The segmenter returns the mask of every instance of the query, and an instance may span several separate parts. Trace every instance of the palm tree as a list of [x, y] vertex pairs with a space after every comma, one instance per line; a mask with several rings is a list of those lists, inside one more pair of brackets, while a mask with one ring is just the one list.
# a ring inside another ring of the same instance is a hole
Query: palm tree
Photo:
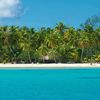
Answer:
[[20, 60], [20, 61], [23, 60], [29, 63], [33, 61], [31, 60], [35, 59], [35, 62], [37, 62], [46, 57], [49, 59], [55, 60], [55, 62], [61, 62], [65, 63], [70, 62], [84, 62], [84, 60], [91, 61], [92, 59], [96, 61], [98, 61], [100, 52], [100, 27], [95, 28], [91, 25], [84, 25], [84, 28], [80, 29], [76, 29], [72, 27], [66, 27], [63, 23], [59, 23], [53, 28], [47, 28], [43, 27], [38, 30], [36, 30], [33, 28], [24, 27], [12, 26], [8, 26], [0, 27], [0, 53], [1, 59], [0, 57], [0, 62], [8, 62]]
[[86, 50], [90, 45], [90, 41], [88, 36], [87, 35], [89, 34], [85, 33], [87, 32], [81, 31], [79, 40], [78, 41], [78, 46], [81, 50], [81, 63], [83, 60], [83, 56], [85, 48]]

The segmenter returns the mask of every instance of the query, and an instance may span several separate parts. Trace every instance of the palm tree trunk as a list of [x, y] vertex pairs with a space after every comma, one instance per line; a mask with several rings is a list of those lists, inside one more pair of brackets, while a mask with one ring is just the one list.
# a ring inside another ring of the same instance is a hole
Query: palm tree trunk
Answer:
[[84, 47], [83, 49], [82, 47], [81, 57], [81, 61], [82, 63], [83, 57]]
[[[16, 59], [15, 55], [12, 49], [8, 43], [8, 46], [13, 55], [14, 59], [15, 61]], [[13, 63], [13, 62], [12, 61], [12, 63]]]
[[28, 56], [30, 64], [31, 62], [30, 52], [28, 50]]

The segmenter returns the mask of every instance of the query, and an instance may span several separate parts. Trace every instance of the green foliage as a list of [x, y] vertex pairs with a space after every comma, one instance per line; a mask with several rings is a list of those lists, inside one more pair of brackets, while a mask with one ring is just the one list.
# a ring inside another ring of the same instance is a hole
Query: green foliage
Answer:
[[16, 62], [19, 63], [23, 61], [23, 62], [28, 63], [34, 62], [35, 63], [40, 62], [44, 62], [47, 56], [49, 60], [53, 60], [57, 63], [80, 63], [84, 62], [87, 63], [92, 61], [100, 63], [100, 27], [98, 27], [94, 29], [92, 25], [84, 25], [86, 26], [82, 29], [76, 29], [72, 27], [68, 27], [63, 24], [64, 23], [59, 23], [53, 28], [48, 28], [42, 27], [41, 29], [37, 30], [36, 30], [33, 28], [24, 27], [8, 26], [0, 27], [0, 63], [7, 63], [11, 62], [12, 63]]

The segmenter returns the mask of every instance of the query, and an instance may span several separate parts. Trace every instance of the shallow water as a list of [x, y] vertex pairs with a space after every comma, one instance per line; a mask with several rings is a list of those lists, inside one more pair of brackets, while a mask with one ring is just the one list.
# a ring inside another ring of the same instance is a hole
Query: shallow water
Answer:
[[99, 68], [97, 69], [15, 69], [17, 70], [11, 69], [7, 70], [3, 69], [0, 70], [0, 100], [100, 100], [100, 70]]

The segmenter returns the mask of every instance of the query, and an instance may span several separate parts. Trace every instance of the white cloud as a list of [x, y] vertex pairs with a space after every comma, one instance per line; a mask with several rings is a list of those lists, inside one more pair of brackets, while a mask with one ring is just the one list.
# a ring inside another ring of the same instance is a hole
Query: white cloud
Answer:
[[20, 0], [0, 0], [0, 18], [12, 18], [18, 16], [18, 15], [20, 12], [21, 7], [21, 3]]

